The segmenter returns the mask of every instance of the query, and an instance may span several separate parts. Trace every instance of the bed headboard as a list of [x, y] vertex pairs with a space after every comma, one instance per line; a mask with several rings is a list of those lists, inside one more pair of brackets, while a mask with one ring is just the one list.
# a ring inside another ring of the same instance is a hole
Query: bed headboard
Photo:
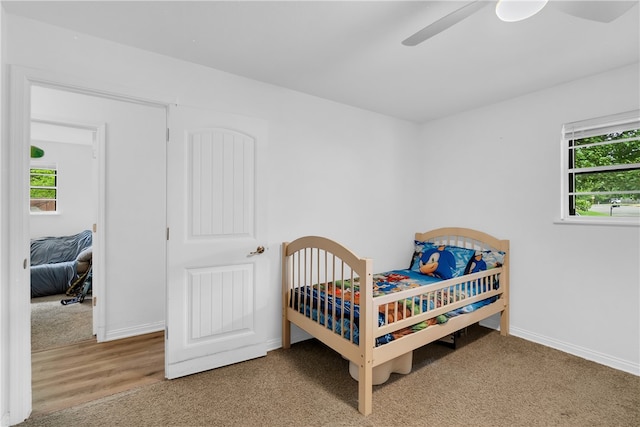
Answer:
[[486, 233], [473, 229], [457, 227], [446, 227], [432, 230], [422, 233], [415, 233], [415, 240], [453, 246], [456, 246], [479, 250], [496, 250], [508, 253], [509, 247], [509, 241], [496, 238]]

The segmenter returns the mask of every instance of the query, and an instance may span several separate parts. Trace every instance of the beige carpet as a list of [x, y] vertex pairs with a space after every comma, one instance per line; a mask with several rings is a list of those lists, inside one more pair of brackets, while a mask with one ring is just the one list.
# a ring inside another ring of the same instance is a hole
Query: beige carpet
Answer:
[[314, 340], [296, 344], [290, 349], [272, 351], [265, 357], [174, 380], [167, 380], [44, 416], [31, 418], [21, 425], [28, 426], [510, 426], [640, 426], [640, 377], [629, 374], [514, 337], [502, 337], [496, 332], [475, 326], [470, 328], [456, 351], [434, 343], [415, 351], [413, 372], [406, 376], [394, 374], [388, 382], [374, 388], [374, 413], [366, 418], [357, 412], [357, 384], [348, 374], [347, 362], [336, 353]]
[[56, 347], [85, 340], [92, 339], [92, 309], [90, 295], [85, 302], [65, 306], [59, 301], [70, 298], [64, 294], [31, 299], [31, 337], [32, 351], [37, 351], [48, 348]]

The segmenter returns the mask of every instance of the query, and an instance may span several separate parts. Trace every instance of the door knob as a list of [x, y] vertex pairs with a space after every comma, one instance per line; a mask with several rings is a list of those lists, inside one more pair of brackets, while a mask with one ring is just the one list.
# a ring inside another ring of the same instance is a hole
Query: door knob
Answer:
[[255, 251], [249, 253], [250, 256], [260, 254], [262, 254], [265, 250], [266, 249], [262, 246], [258, 246]]

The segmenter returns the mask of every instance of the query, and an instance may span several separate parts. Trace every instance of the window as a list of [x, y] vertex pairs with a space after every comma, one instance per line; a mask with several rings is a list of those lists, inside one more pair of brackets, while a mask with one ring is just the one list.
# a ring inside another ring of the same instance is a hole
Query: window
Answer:
[[57, 167], [32, 167], [30, 170], [30, 210], [32, 213], [41, 212], [57, 212], [57, 200], [58, 196], [57, 183]]
[[640, 110], [602, 118], [566, 124], [563, 128], [563, 175], [564, 179], [562, 192], [563, 198], [563, 212], [562, 219], [578, 219], [582, 222], [607, 222], [640, 224]]

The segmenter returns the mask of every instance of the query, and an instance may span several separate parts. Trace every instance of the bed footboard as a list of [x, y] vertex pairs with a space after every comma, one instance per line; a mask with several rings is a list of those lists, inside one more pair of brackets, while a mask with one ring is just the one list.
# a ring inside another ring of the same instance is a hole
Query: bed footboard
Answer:
[[[336, 242], [317, 236], [308, 236], [283, 245], [282, 269], [283, 273], [283, 348], [290, 347], [290, 322], [292, 322], [337, 351], [352, 360], [358, 352], [356, 343], [359, 337], [354, 322], [354, 310], [349, 309], [358, 306], [360, 318], [365, 319], [368, 307], [362, 302], [367, 300], [372, 288], [372, 260], [358, 257], [352, 252]], [[351, 312], [340, 324], [324, 325], [326, 319], [334, 319], [345, 311]], [[351, 284], [357, 281], [360, 286], [359, 293], [352, 292]], [[309, 307], [309, 313], [299, 311], [301, 307]], [[332, 304], [335, 299], [339, 299], [340, 304]]]

